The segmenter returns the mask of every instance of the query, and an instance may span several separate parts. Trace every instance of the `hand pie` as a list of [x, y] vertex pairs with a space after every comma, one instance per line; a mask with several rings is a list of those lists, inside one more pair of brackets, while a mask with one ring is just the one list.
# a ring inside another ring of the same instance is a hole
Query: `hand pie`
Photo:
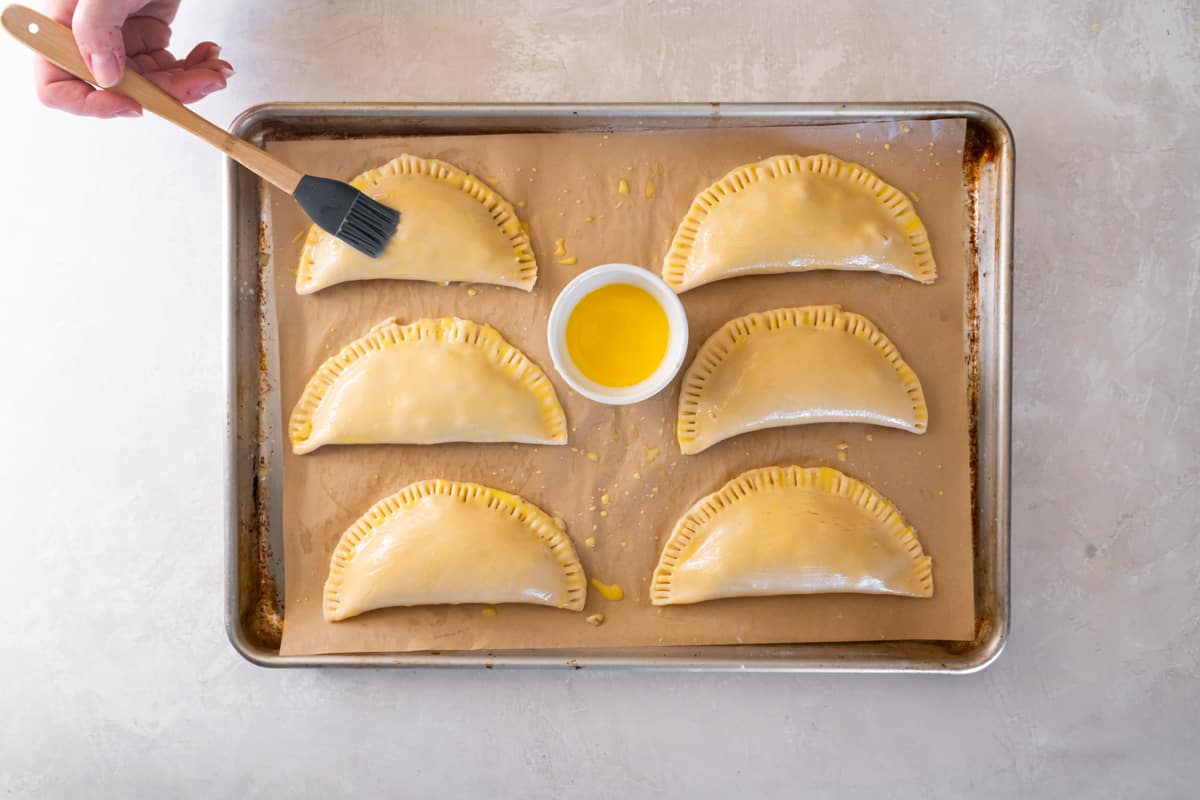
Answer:
[[792, 466], [752, 469], [733, 479], [718, 491], [701, 499], [679, 520], [665, 546], [653, 576], [651, 593], [653, 605], [686, 604], [727, 597], [825, 593], [858, 593], [932, 597], [933, 589], [931, 559], [925, 556], [914, 530], [904, 522], [891, 503], [867, 485], [829, 468], [803, 468]]
[[752, 274], [767, 274], [821, 269], [873, 271], [902, 276], [927, 284], [936, 280], [936, 268], [926, 230], [906, 196], [864, 167], [825, 154], [809, 156], [781, 155], [737, 168], [698, 194], [677, 230], [663, 265], [663, 277], [678, 293], [718, 280]]
[[386, 320], [327, 360], [312, 376], [290, 417], [289, 434], [295, 454], [305, 454], [327, 444], [483, 442], [513, 442], [537, 444], [566, 444], [566, 418], [552, 385], [542, 369], [503, 339], [493, 327], [453, 317], [420, 320], [404, 326], [393, 319]]
[[327, 621], [343, 620], [374, 609], [393, 606], [476, 603], [527, 603], [579, 611], [586, 602], [586, 578], [571, 540], [544, 511], [520, 497], [481, 485], [442, 480], [428, 480], [415, 483], [376, 503], [342, 535], [332, 555], [329, 575], [324, 588], [324, 616]]
[[510, 203], [477, 178], [445, 162], [403, 154], [387, 164], [357, 176], [350, 182], [357, 188], [400, 212], [399, 228], [383, 253], [373, 260], [313, 225], [310, 229], [301, 255], [296, 284], [297, 293], [308, 294], [345, 281], [387, 278], [439, 282], [460, 281], [495, 284], [531, 291], [538, 275], [530, 241]]
[[860, 422], [924, 433], [929, 415], [919, 379], [886, 336], [868, 319], [833, 306], [809, 306], [754, 313], [728, 321], [704, 343], [683, 377], [676, 434], [683, 454], [696, 454], [725, 439], [754, 430], [801, 424], [829, 422]]

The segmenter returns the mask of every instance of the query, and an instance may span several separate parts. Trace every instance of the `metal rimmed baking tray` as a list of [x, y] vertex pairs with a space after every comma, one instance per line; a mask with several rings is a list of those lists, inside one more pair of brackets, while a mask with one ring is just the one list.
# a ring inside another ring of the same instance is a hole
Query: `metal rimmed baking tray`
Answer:
[[968, 200], [969, 336], [973, 468], [975, 637], [971, 642], [909, 641], [556, 650], [472, 651], [280, 656], [283, 580], [279, 454], [281, 423], [275, 376], [278, 364], [271, 282], [263, 280], [266, 191], [257, 178], [230, 161], [227, 172], [227, 246], [224, 333], [228, 410], [225, 461], [226, 625], [231, 644], [249, 661], [264, 666], [611, 667], [688, 670], [900, 672], [974, 672], [998, 657], [1007, 638], [1009, 617], [1009, 519], [1011, 276], [1014, 155], [1012, 133], [1002, 118], [988, 107], [972, 103], [813, 104], [430, 105], [345, 103], [341, 104], [269, 104], [247, 110], [232, 124], [232, 133], [260, 145], [270, 140], [352, 138], [422, 135], [600, 131], [623, 132], [964, 118], [967, 122], [963, 176]]

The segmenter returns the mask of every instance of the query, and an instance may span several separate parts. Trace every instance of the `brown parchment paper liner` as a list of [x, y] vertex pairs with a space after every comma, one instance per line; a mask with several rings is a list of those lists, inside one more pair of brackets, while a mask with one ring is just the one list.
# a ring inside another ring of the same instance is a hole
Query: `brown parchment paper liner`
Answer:
[[[326, 447], [306, 456], [284, 455], [285, 619], [281, 652], [285, 655], [349, 652], [915, 639], [970, 640], [974, 625], [965, 331], [963, 120], [925, 122], [624, 134], [539, 134], [281, 142], [267, 148], [302, 171], [348, 178], [404, 152], [447, 160], [495, 185], [530, 226], [540, 274], [533, 293], [498, 287], [379, 281], [343, 284], [303, 298], [294, 292], [295, 270], [307, 222], [293, 201], [274, 191], [270, 201], [270, 241], [280, 340], [282, 414], [285, 421], [308, 378], [324, 359], [389, 315], [403, 321], [451, 314], [492, 325], [548, 372], [567, 411], [571, 439], [567, 447], [488, 445]], [[828, 272], [744, 278], [704, 286], [682, 295], [692, 327], [689, 360], [704, 339], [733, 316], [784, 306], [835, 303], [873, 319], [891, 339], [922, 380], [931, 414], [926, 435], [853, 424], [817, 425], [763, 431], [725, 441], [696, 456], [681, 456], [674, 435], [680, 379], [657, 397], [632, 407], [608, 408], [572, 394], [552, 369], [544, 329], [552, 302], [567, 281], [590, 265], [625, 261], [658, 271], [672, 236], [694, 195], [733, 167], [777, 154], [827, 152], [868, 166], [910, 195], [930, 234], [940, 277], [931, 287], [888, 275]], [[896, 504], [933, 560], [935, 595], [930, 599], [835, 595], [725, 600], [689, 606], [657, 608], [650, 605], [649, 581], [663, 542], [677, 519], [695, 500], [752, 466], [791, 464], [832, 466], [872, 485]], [[516, 605], [500, 606], [495, 617], [484, 617], [478, 605], [381, 610], [339, 623], [324, 622], [321, 607], [330, 554], [342, 532], [377, 500], [425, 477], [473, 481], [520, 494], [566, 522], [589, 577], [623, 586], [625, 600], [611, 603], [591, 589], [584, 613]], [[562, 265], [553, 253], [559, 238], [577, 265]], [[594, 612], [606, 615], [599, 628], [584, 621]]]

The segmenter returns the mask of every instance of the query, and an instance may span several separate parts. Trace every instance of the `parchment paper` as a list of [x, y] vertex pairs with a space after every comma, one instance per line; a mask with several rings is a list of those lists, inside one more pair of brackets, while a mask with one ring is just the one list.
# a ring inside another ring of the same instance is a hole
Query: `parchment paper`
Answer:
[[[547, 371], [566, 409], [571, 432], [567, 447], [480, 445], [327, 447], [306, 456], [284, 455], [285, 617], [282, 654], [347, 652], [913, 639], [970, 640], [974, 629], [965, 332], [965, 203], [962, 172], [963, 120], [929, 122], [626, 134], [537, 134], [282, 142], [267, 148], [304, 172], [349, 177], [405, 152], [444, 159], [494, 184], [530, 225], [540, 275], [533, 294], [497, 287], [378, 281], [343, 284], [303, 298], [294, 292], [295, 268], [307, 222], [293, 201], [276, 191], [270, 201], [270, 236], [280, 338], [281, 394], [285, 421], [309, 376], [324, 359], [386, 317], [410, 320], [451, 314], [491, 324]], [[931, 414], [925, 436], [855, 424], [817, 425], [763, 431], [726, 441], [696, 456], [680, 456], [674, 434], [679, 381], [654, 399], [624, 409], [600, 406], [572, 393], [551, 367], [544, 328], [552, 302], [569, 278], [598, 263], [627, 262], [658, 270], [675, 228], [695, 194], [735, 166], [776, 154], [826, 152], [867, 165], [909, 194], [929, 231], [940, 276], [933, 286], [876, 274], [821, 272], [722, 281], [685, 293], [693, 353], [716, 328], [734, 316], [783, 306], [834, 303], [869, 317], [887, 333], [922, 380]], [[832, 466], [869, 483], [897, 505], [934, 561], [933, 599], [835, 595], [725, 600], [689, 606], [652, 607], [647, 588], [663, 542], [679, 516], [697, 499], [750, 467], [790, 463]], [[625, 600], [611, 603], [592, 590], [584, 613], [508, 604], [486, 618], [478, 605], [381, 610], [335, 624], [322, 619], [321, 598], [331, 552], [342, 532], [376, 500], [426, 477], [473, 481], [517, 493], [565, 520], [588, 575], [624, 587]], [[578, 264], [565, 267], [553, 254], [559, 237]], [[584, 620], [598, 611], [607, 619], [597, 628]], [[617, 192], [622, 177], [629, 183], [629, 195]]]

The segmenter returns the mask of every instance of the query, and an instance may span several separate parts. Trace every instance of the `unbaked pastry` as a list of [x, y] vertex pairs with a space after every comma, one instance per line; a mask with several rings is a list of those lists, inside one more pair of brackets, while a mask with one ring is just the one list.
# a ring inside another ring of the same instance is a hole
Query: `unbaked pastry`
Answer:
[[493, 327], [457, 318], [423, 319], [404, 326], [393, 319], [386, 320], [327, 360], [312, 376], [291, 415], [288, 432], [295, 453], [305, 454], [327, 444], [483, 442], [512, 442], [536, 444], [566, 444], [567, 436], [566, 417], [552, 385], [540, 367], [503, 339]]
[[477, 484], [442, 480], [428, 480], [415, 483], [376, 503], [342, 535], [332, 555], [329, 575], [324, 587], [324, 616], [327, 621], [343, 620], [374, 609], [395, 606], [476, 603], [527, 603], [581, 611], [586, 601], [586, 577], [569, 536], [543, 510], [518, 496]]
[[750, 431], [798, 424], [832, 422], [860, 422], [924, 433], [929, 414], [920, 382], [892, 343], [870, 320], [832, 305], [777, 309], [736, 318], [725, 324], [704, 343], [685, 374], [680, 395], [677, 436], [683, 454], [696, 454], [723, 440]]
[[868, 486], [832, 468], [762, 467], [739, 475], [716, 492], [699, 500], [677, 523], [664, 548], [653, 578], [651, 592], [653, 605], [687, 604], [729, 597], [824, 593], [888, 594], [927, 598], [933, 594], [932, 561], [924, 554], [913, 528], [905, 523], [891, 503]]
[[679, 293], [713, 281], [751, 274], [766, 274], [823, 269], [869, 271], [898, 275], [928, 284], [936, 279], [936, 267], [925, 227], [904, 194], [861, 165], [825, 154], [809, 156], [781, 155], [735, 169], [696, 196], [684, 220], [680, 224], [664, 261], [663, 278]]
[[342, 282], [382, 278], [440, 282], [459, 281], [494, 284], [530, 291], [537, 279], [537, 267], [530, 242], [511, 204], [481, 180], [446, 162], [403, 154], [387, 164], [357, 176], [350, 182], [357, 188], [400, 212], [399, 228], [378, 259], [367, 256], [314, 225], [310, 228], [300, 259], [296, 284], [297, 292], [305, 295]]

